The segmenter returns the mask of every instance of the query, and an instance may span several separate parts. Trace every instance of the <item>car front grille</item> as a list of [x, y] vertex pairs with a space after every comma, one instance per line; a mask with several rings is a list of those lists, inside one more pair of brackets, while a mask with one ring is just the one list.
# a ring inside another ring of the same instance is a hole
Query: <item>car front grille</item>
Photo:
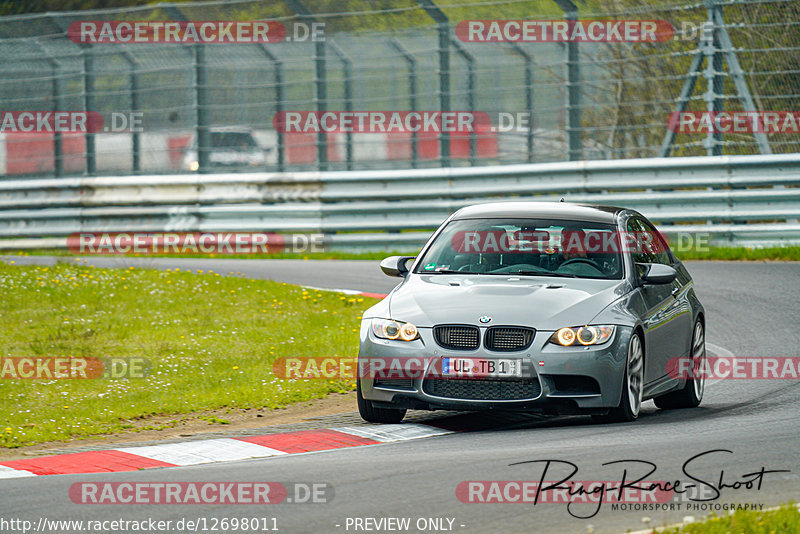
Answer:
[[541, 387], [538, 379], [515, 380], [463, 379], [429, 379], [423, 381], [423, 391], [428, 395], [445, 398], [464, 400], [514, 400], [533, 399], [539, 397], [541, 393]]
[[484, 346], [489, 350], [499, 352], [521, 351], [529, 347], [533, 340], [535, 332], [534, 329], [518, 327], [492, 327], [487, 330], [484, 340]]
[[442, 325], [434, 327], [434, 336], [436, 341], [441, 347], [454, 350], [476, 350], [479, 346], [479, 332], [478, 328], [473, 326], [451, 325]]

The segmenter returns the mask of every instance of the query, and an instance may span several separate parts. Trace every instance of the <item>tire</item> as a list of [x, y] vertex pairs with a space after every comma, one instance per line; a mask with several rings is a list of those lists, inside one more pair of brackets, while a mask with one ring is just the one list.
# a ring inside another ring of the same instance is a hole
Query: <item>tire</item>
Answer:
[[623, 389], [619, 405], [607, 414], [593, 417], [595, 420], [607, 423], [616, 422], [630, 422], [637, 419], [641, 408], [643, 385], [644, 352], [639, 334], [634, 333], [629, 342], [626, 358], [625, 373], [623, 380]]
[[367, 422], [383, 424], [393, 424], [400, 423], [406, 415], [407, 409], [396, 409], [375, 407], [372, 401], [363, 398], [361, 389], [360, 380], [357, 380], [357, 402], [360, 415]]
[[[703, 398], [705, 382], [705, 376], [702, 373], [698, 379], [687, 379], [683, 387], [678, 390], [654, 399], [655, 404], [658, 408], [666, 410], [670, 409], [693, 408], [699, 406]], [[691, 350], [693, 369], [699, 368], [700, 362], [706, 358], [705, 343], [705, 337], [703, 324], [699, 320], [695, 322], [693, 330]]]

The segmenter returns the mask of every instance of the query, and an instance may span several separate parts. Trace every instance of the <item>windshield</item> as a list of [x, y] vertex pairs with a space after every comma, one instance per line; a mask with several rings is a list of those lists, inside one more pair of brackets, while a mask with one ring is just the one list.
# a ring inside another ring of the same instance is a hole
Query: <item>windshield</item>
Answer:
[[622, 279], [623, 267], [617, 231], [615, 225], [589, 222], [546, 219], [468, 219], [450, 221], [418, 263], [415, 272], [425, 274], [525, 275], [575, 278]]
[[253, 151], [258, 148], [253, 136], [249, 133], [245, 132], [211, 132], [211, 146], [215, 148], [245, 151]]

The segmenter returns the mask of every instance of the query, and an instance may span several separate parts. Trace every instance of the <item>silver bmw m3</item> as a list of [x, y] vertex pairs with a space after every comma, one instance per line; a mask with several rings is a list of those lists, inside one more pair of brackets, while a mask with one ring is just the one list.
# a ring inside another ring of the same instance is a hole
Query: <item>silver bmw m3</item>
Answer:
[[632, 209], [563, 203], [505, 202], [464, 207], [445, 221], [416, 257], [391, 256], [380, 263], [385, 274], [404, 278], [388, 297], [364, 313], [361, 326], [357, 389], [361, 418], [376, 423], [400, 423], [408, 410], [518, 410], [551, 414], [588, 414], [607, 421], [632, 421], [638, 417], [643, 400], [653, 399], [660, 409], [698, 407], [704, 391], [703, 377], [691, 378], [680, 370], [699, 368], [705, 357], [705, 313], [694, 291], [692, 278], [651, 222]]

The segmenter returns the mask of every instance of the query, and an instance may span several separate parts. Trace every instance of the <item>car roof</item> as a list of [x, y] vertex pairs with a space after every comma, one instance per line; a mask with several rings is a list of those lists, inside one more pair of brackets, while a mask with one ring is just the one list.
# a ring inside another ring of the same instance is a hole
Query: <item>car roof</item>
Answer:
[[465, 207], [459, 210], [453, 215], [452, 219], [493, 218], [540, 218], [574, 220], [592, 222], [614, 223], [619, 213], [625, 211], [625, 208], [572, 203], [566, 202], [555, 202], [518, 201], [514, 202], [500, 202], [479, 204]]

